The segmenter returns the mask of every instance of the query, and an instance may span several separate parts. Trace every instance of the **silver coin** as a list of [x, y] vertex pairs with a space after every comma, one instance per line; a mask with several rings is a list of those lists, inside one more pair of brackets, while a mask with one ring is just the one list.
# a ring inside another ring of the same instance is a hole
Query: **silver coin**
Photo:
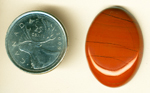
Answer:
[[10, 26], [7, 32], [6, 39], [6, 49], [10, 59], [16, 66], [25, 71], [33, 73], [39, 73], [44, 72], [50, 70], [54, 68], [60, 63], [64, 56], [66, 52], [67, 46], [67, 36], [65, 30], [60, 22], [53, 16], [47, 13], [39, 11], [32, 11], [23, 14], [14, 20]]

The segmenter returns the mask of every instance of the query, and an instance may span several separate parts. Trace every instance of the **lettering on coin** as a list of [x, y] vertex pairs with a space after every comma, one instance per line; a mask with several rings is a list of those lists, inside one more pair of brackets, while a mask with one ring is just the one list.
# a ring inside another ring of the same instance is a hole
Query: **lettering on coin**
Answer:
[[[27, 71], [28, 72], [36, 72], [34, 73], [42, 72], [49, 68], [50, 69], [54, 67], [58, 64], [64, 54], [66, 50], [67, 44], [66, 35], [64, 38], [64, 34], [65, 32], [61, 25], [55, 21], [57, 19], [52, 18], [46, 14], [44, 14], [40, 12], [32, 12], [30, 15], [30, 13], [26, 15], [23, 15], [19, 18], [15, 20], [17, 20], [15, 24], [10, 24], [12, 25], [10, 29], [9, 33], [7, 33], [6, 41], [7, 45], [7, 49], [9, 53], [10, 57], [16, 65], [20, 68]], [[8, 44], [11, 43], [11, 46]], [[14, 33], [13, 34], [13, 35], [10, 34]]]
[[23, 65], [25, 63], [25, 59], [23, 58], [22, 57], [22, 61], [20, 61]]
[[18, 51], [16, 51], [15, 55], [19, 55]]
[[16, 42], [13, 42], [12, 46], [15, 47], [16, 46]]
[[20, 32], [15, 32], [13, 33], [17, 36], [19, 33]]

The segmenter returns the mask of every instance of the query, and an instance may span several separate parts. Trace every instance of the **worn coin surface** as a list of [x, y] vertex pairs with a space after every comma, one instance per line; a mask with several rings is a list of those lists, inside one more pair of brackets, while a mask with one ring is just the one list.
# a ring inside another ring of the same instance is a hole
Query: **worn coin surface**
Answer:
[[6, 41], [6, 49], [10, 59], [16, 66], [25, 71], [33, 73], [39, 73], [47, 71], [52, 69], [58, 65], [60, 63], [64, 56], [66, 52], [67, 46], [67, 36], [65, 30], [60, 22], [53, 16], [47, 13], [39, 11], [32, 11], [23, 14], [14, 20], [10, 26], [7, 32]]

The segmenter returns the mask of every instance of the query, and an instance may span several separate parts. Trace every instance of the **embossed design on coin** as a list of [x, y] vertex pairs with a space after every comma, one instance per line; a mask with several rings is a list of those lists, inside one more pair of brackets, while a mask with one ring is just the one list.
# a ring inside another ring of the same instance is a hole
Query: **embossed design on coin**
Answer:
[[22, 15], [17, 18], [10, 26], [7, 33], [6, 40], [6, 47], [8, 55], [15, 65], [24, 70], [28, 72], [38, 73], [53, 69], [55, 67], [58, 65], [64, 56], [66, 51], [67, 45], [67, 38], [66, 33], [64, 29], [58, 20], [52, 16], [44, 12], [36, 11], [32, 11], [34, 12], [29, 12]]

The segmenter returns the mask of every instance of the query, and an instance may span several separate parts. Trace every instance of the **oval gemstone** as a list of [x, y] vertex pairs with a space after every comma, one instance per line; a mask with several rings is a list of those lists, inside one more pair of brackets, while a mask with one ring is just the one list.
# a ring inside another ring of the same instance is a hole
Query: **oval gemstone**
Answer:
[[142, 34], [137, 22], [134, 18], [128, 11], [121, 7], [113, 7], [106, 9], [99, 14], [92, 23], [87, 35], [86, 44], [86, 54], [89, 65], [90, 68], [95, 77], [103, 84], [110, 87], [117, 87], [122, 85], [129, 81], [130, 79], [134, 74], [136, 72], [141, 60], [143, 51], [143, 41]]

